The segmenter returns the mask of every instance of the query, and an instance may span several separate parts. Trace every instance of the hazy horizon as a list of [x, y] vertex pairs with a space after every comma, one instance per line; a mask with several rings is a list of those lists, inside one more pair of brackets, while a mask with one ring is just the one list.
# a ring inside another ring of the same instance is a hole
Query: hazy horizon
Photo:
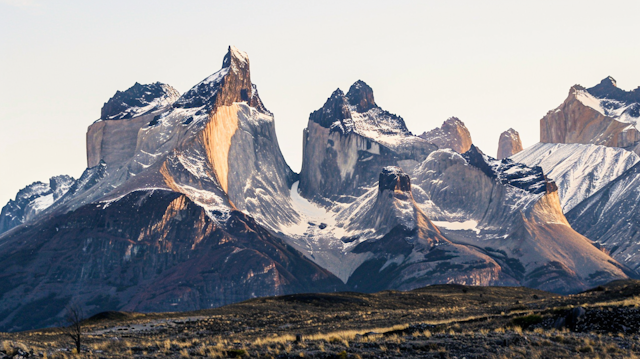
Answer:
[[164, 82], [183, 92], [219, 69], [229, 44], [249, 53], [252, 77], [267, 108], [274, 113], [279, 144], [292, 170], [300, 171], [302, 148], [302, 133], [311, 112], [321, 107], [336, 87], [346, 92], [351, 84], [360, 78], [373, 88], [377, 105], [404, 118], [409, 129], [416, 135], [439, 126], [451, 115], [460, 118], [469, 128], [475, 145], [495, 157], [500, 133], [512, 127], [520, 133], [525, 149], [539, 141], [539, 119], [563, 102], [574, 83], [590, 87], [609, 75], [615, 78], [620, 88], [630, 90], [640, 85], [640, 74], [636, 68], [640, 56], [635, 46], [635, 16], [640, 4], [632, 1], [609, 2], [606, 7], [617, 10], [614, 17], [605, 15], [601, 3], [579, 1], [522, 3], [457, 1], [453, 2], [401, 1], [390, 3], [376, 1], [304, 3], [287, 1], [222, 3], [206, 1], [113, 2], [94, 4], [77, 1], [59, 1], [55, 5], [36, 0], [0, 0], [0, 127], [0, 166], [4, 172], [0, 194], [0, 207], [30, 183], [64, 173], [78, 178], [86, 166], [85, 138], [86, 128], [99, 118], [101, 106], [118, 90], [124, 91], [135, 83]]

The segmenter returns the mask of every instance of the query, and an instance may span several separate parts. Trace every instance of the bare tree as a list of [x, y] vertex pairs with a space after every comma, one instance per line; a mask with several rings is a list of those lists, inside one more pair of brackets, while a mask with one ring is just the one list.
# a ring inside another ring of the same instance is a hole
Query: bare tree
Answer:
[[82, 338], [82, 322], [84, 319], [84, 314], [82, 308], [76, 303], [70, 303], [66, 308], [66, 314], [65, 318], [67, 323], [65, 334], [72, 339], [76, 347], [78, 355], [80, 354]]

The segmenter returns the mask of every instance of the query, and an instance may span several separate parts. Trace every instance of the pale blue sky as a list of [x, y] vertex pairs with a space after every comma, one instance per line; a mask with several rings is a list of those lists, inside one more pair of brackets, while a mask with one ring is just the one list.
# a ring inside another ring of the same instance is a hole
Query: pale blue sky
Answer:
[[267, 108], [275, 114], [279, 142], [289, 164], [296, 172], [301, 168], [302, 132], [312, 111], [320, 107], [337, 86], [346, 91], [355, 80], [362, 79], [374, 89], [376, 101], [383, 108], [402, 116], [416, 135], [440, 125], [447, 117], [458, 116], [469, 127], [475, 144], [494, 157], [500, 132], [512, 127], [520, 132], [526, 148], [539, 140], [539, 119], [565, 99], [571, 85], [578, 83], [589, 87], [611, 74], [622, 88], [632, 89], [640, 85], [638, 30], [640, 2], [634, 1], [348, 1], [84, 1], [0, 0], [0, 206], [27, 184], [59, 174], [79, 176], [86, 165], [85, 129], [99, 117], [101, 105], [118, 90], [125, 90], [134, 83], [166, 82], [183, 92], [219, 68], [229, 43], [249, 53], [253, 79]]

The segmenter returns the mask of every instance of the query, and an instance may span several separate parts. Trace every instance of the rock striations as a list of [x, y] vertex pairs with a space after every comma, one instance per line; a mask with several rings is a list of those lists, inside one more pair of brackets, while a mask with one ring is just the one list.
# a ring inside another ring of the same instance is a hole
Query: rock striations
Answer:
[[500, 160], [511, 156], [522, 151], [523, 149], [522, 143], [518, 132], [511, 128], [500, 135], [497, 155], [497, 159]]
[[469, 150], [472, 143], [471, 135], [469, 131], [462, 121], [455, 117], [448, 118], [440, 128], [436, 128], [428, 132], [424, 132], [420, 137], [424, 139], [428, 142], [436, 145], [440, 148], [449, 148], [459, 153], [463, 153]]

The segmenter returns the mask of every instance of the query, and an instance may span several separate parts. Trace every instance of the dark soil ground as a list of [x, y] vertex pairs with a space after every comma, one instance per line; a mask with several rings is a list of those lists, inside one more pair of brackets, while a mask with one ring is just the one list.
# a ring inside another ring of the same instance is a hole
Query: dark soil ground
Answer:
[[64, 329], [48, 329], [25, 332], [0, 334], [0, 357], [95, 358], [185, 358], [189, 357], [344, 358], [562, 358], [579, 357], [602, 358], [633, 358], [640, 354], [640, 281], [619, 281], [579, 294], [563, 296], [521, 287], [469, 287], [457, 285], [435, 285], [407, 292], [387, 291], [372, 294], [352, 293], [304, 294], [255, 299], [229, 306], [197, 312], [145, 314], [114, 312], [102, 313], [84, 321], [83, 349], [79, 355], [74, 352], [71, 340], [65, 336]]

